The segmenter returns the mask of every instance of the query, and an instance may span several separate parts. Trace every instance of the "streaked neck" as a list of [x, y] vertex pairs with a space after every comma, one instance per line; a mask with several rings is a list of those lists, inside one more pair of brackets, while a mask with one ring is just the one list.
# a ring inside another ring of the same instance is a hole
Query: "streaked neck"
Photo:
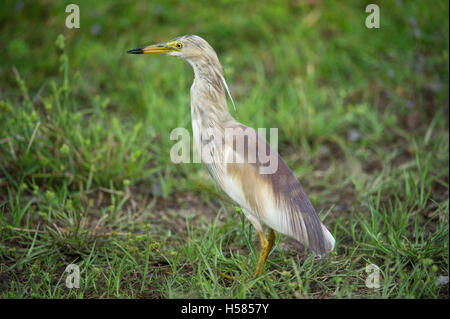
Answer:
[[217, 58], [212, 58], [206, 59], [187, 60], [193, 68], [195, 76], [193, 84], [191, 88], [191, 103], [193, 108], [198, 108], [202, 117], [206, 116], [216, 118], [220, 121], [229, 120], [231, 116], [228, 111], [226, 96], [226, 90], [224, 83], [222, 68]]

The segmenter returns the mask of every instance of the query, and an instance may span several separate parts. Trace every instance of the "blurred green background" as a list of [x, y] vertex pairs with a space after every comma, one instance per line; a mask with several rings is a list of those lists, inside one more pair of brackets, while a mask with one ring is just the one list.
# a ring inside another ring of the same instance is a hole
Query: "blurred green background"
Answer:
[[[448, 297], [448, 284], [437, 284], [448, 279], [448, 98], [449, 9], [447, 1], [384, 1], [380, 4], [381, 28], [365, 28], [367, 2], [361, 1], [107, 1], [79, 1], [81, 29], [67, 29], [65, 7], [74, 1], [2, 1], [0, 5], [0, 280], [0, 296], [5, 297], [332, 297]], [[287, 237], [280, 240], [266, 268], [267, 278], [255, 284], [250, 277], [231, 283], [217, 275], [216, 268], [225, 273], [251, 273], [252, 260], [244, 267], [247, 254], [254, 257], [254, 233], [227, 198], [213, 185], [201, 164], [176, 165], [170, 162], [170, 131], [178, 126], [191, 129], [189, 89], [194, 76], [189, 64], [164, 56], [132, 56], [125, 53], [128, 49], [169, 40], [182, 34], [198, 34], [216, 49], [238, 110], [229, 112], [239, 121], [251, 127], [279, 128], [279, 151], [304, 186], [316, 208], [337, 239], [337, 249], [327, 261], [317, 261]], [[84, 288], [73, 292], [64, 288], [64, 267], [70, 260], [85, 266], [86, 276]], [[381, 289], [371, 290], [364, 285], [364, 266], [374, 262], [382, 268], [384, 279]]]

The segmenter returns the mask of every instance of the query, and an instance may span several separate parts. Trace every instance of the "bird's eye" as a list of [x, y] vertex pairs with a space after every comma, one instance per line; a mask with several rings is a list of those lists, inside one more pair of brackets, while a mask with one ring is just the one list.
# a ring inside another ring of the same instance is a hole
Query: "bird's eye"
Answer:
[[176, 43], [176, 45], [175, 45], [177, 49], [181, 49], [183, 45], [180, 43]]

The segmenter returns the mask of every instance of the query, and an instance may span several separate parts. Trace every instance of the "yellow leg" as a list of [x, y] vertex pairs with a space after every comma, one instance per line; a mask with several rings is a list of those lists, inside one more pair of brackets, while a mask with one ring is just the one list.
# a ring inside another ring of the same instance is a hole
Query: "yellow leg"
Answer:
[[267, 240], [263, 232], [264, 231], [258, 231], [258, 232], [260, 239], [261, 245], [261, 249], [259, 259], [257, 264], [256, 271], [255, 275], [257, 276], [261, 275], [263, 269], [268, 255], [273, 247], [274, 243], [275, 243], [276, 235], [273, 229], [269, 228], [268, 229], [268, 238]]

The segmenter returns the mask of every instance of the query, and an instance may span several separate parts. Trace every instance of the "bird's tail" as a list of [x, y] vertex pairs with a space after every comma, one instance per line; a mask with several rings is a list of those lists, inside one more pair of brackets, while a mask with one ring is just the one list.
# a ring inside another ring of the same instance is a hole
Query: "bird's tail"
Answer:
[[331, 233], [330, 232], [326, 227], [325, 225], [321, 224], [324, 240], [324, 252], [317, 254], [321, 257], [325, 256], [325, 255], [331, 253], [329, 252], [333, 251], [335, 244], [335, 240]]
[[335, 240], [333, 236], [326, 226], [322, 223], [317, 215], [312, 216], [308, 216], [311, 217], [303, 219], [303, 223], [305, 227], [302, 231], [292, 231], [299, 228], [291, 227], [290, 232], [291, 236], [298, 240], [301, 243], [309, 248], [316, 256], [323, 257], [330, 253], [334, 248], [335, 244]]

